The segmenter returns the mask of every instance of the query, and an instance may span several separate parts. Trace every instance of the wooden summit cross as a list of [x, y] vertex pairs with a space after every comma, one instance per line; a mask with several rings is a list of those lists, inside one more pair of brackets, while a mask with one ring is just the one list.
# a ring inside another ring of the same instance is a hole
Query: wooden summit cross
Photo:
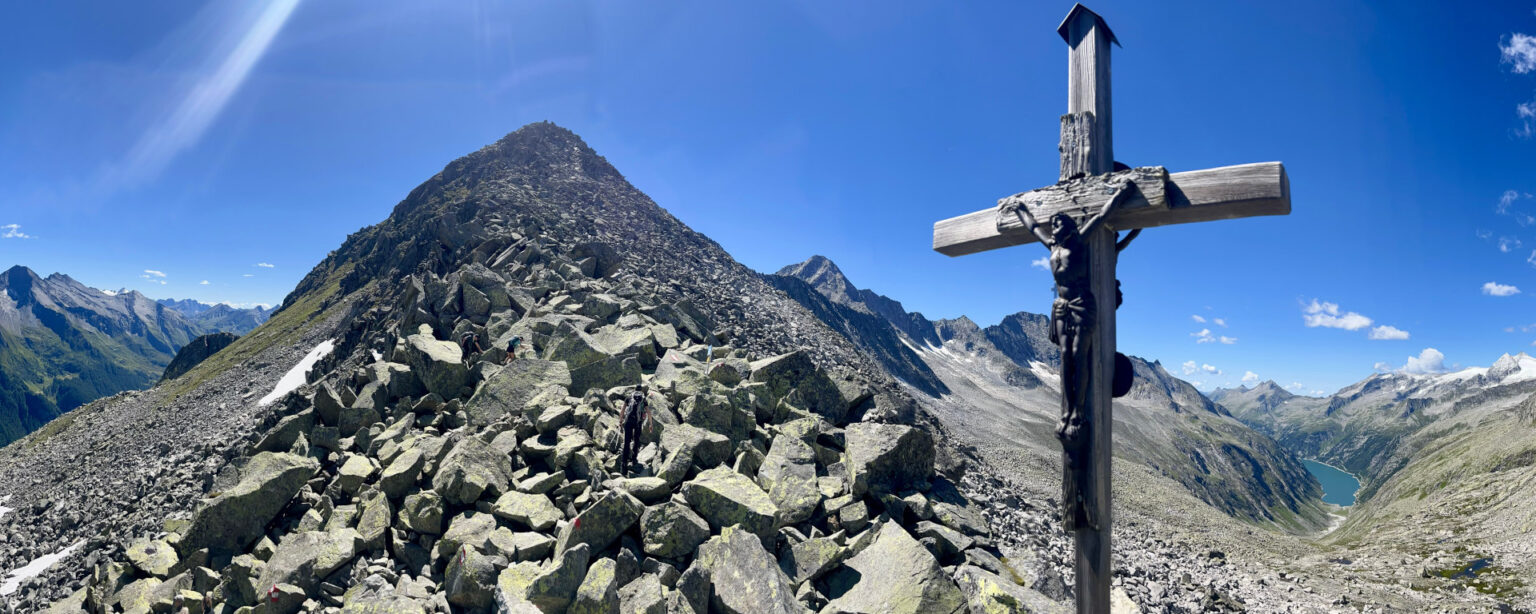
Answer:
[[[1131, 372], [1125, 358], [1116, 386], [1115, 311], [1121, 299], [1115, 275], [1117, 255], [1144, 227], [1265, 215], [1282, 215], [1290, 213], [1289, 181], [1281, 162], [1269, 162], [1169, 174], [1164, 167], [1129, 168], [1114, 161], [1111, 136], [1110, 43], [1119, 44], [1101, 17], [1077, 3], [1056, 30], [1069, 45], [1069, 113], [1061, 117], [1060, 176], [1057, 184], [1001, 199], [998, 206], [934, 223], [933, 249], [948, 256], [957, 256], [1036, 241], [1047, 244], [1058, 296], [1052, 307], [1051, 337], [1062, 349], [1062, 419], [1056, 433], [1064, 448], [1063, 519], [1067, 531], [1074, 533], [1077, 609], [1080, 614], [1108, 613], [1111, 577], [1111, 458], [1112, 396], [1129, 388]], [[1117, 230], [1133, 231], [1117, 243]]]

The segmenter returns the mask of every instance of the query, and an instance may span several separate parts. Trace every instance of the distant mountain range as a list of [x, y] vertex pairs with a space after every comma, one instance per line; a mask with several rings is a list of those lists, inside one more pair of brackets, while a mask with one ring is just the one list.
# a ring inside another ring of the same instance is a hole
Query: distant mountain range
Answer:
[[16, 440], [62, 413], [99, 398], [126, 390], [153, 386], [181, 346], [211, 331], [244, 334], [266, 320], [271, 311], [260, 308], [242, 309], [184, 301], [155, 301], [134, 290], [104, 291], [92, 288], [57, 272], [44, 279], [25, 266], [15, 266], [0, 274], [0, 445]]
[[[767, 276], [774, 285], [818, 315], [829, 326], [876, 358], [891, 374], [917, 390], [916, 398], [974, 445], [1011, 454], [1022, 452], [1034, 462], [1055, 458], [1060, 449], [1052, 434], [1059, 411], [1059, 349], [1048, 340], [1049, 317], [1024, 311], [1008, 316], [996, 325], [982, 327], [965, 317], [937, 321], [906, 311], [899, 301], [854, 286], [830, 259], [816, 256]], [[1115, 401], [1115, 452], [1177, 482], [1198, 498], [1232, 516], [1304, 533], [1326, 527], [1326, 514], [1319, 500], [1321, 488], [1297, 457], [1247, 425], [1154, 362], [1133, 358], [1135, 382], [1130, 395]]]

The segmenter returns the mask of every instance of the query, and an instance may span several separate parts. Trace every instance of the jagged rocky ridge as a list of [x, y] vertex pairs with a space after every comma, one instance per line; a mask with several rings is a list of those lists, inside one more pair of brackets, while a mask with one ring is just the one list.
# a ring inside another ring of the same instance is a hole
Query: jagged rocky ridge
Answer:
[[238, 339], [238, 335], [227, 332], [221, 332], [201, 336], [184, 345], [177, 353], [162, 375], [160, 381], [174, 379], [184, 374], [214, 354], [228, 346]]
[[[1048, 341], [1048, 316], [1024, 312], [1007, 316], [999, 324], [983, 328], [966, 318], [932, 321], [918, 313], [908, 313], [898, 301], [854, 286], [830, 260], [818, 255], [768, 277], [838, 332], [880, 360], [895, 377], [910, 385], [920, 403], [952, 425], [965, 442], [984, 448], [1031, 448], [1044, 457], [1060, 451], [1052, 436], [1052, 419], [1059, 413], [1058, 392], [1059, 350]], [[1202, 500], [1235, 517], [1305, 533], [1327, 526], [1319, 485], [1296, 458], [1154, 362], [1132, 358], [1135, 376], [1131, 394], [1115, 401], [1115, 452], [1173, 479]]]

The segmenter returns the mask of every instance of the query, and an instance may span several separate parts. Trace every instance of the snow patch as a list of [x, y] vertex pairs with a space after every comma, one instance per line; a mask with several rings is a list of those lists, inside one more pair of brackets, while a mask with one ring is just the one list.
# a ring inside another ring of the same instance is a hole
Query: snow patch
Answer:
[[1450, 382], [1470, 380], [1487, 374], [1489, 368], [1485, 367], [1471, 367], [1463, 370], [1437, 376], [1435, 379], [1439, 382]]
[[375, 362], [383, 361], [383, 354], [377, 350], [370, 350], [372, 356]]
[[289, 393], [305, 383], [307, 374], [318, 360], [331, 352], [334, 348], [333, 340], [326, 340], [315, 347], [280, 379], [272, 391], [258, 401], [258, 406], [264, 406]]
[[1054, 388], [1060, 386], [1059, 379], [1059, 375], [1052, 370], [1048, 364], [1040, 361], [1030, 361], [1029, 366], [1032, 373], [1043, 382]]
[[7, 507], [3, 504], [7, 502], [12, 498], [8, 495], [4, 497], [0, 497], [0, 519], [3, 519], [9, 512], [14, 511], [14, 508]]
[[81, 540], [57, 553], [39, 557], [26, 565], [10, 572], [6, 577], [4, 583], [0, 585], [0, 596], [6, 596], [15, 593], [24, 582], [39, 575], [55, 564], [68, 556], [85, 544], [85, 540]]

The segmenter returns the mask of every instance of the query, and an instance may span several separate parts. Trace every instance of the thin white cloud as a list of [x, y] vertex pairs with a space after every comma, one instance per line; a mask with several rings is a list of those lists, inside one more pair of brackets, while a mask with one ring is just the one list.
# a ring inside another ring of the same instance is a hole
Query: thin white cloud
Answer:
[[1246, 371], [1240, 380], [1245, 383], [1255, 383], [1259, 381], [1260, 377], [1259, 375], [1251, 371]]
[[1216, 341], [1216, 339], [1212, 334], [1209, 328], [1190, 334], [1190, 335], [1196, 338], [1196, 343], [1211, 343]]
[[1372, 340], [1405, 340], [1410, 338], [1410, 334], [1406, 331], [1397, 328], [1392, 326], [1382, 325], [1371, 329], [1367, 337]]
[[1222, 336], [1217, 337], [1218, 342], [1222, 344], [1229, 345], [1235, 344], [1237, 341], [1236, 337]]
[[248, 274], [250, 273], [244, 274], [241, 276], [247, 278], [254, 277], [254, 274], [250, 274]]
[[261, 262], [254, 265], [254, 266], [264, 268], [274, 268], [274, 265], [269, 263]]
[[1481, 288], [1482, 294], [1492, 296], [1505, 297], [1521, 293], [1517, 286], [1501, 284], [1491, 281], [1486, 283]]
[[1519, 239], [1511, 237], [1500, 237], [1498, 244], [1498, 249], [1503, 253], [1510, 253], [1522, 247], [1522, 243]]
[[1536, 132], [1536, 98], [1531, 101], [1518, 104], [1516, 108], [1517, 116], [1521, 122], [1521, 126], [1516, 129], [1516, 134], [1523, 138], [1531, 138]]
[[1511, 70], [1519, 75], [1536, 71], [1536, 36], [1519, 33], [1513, 33], [1500, 43], [1501, 63], [1511, 65]]
[[1047, 256], [1043, 256], [1030, 262], [1030, 266], [1044, 270], [1049, 270], [1049, 259]]
[[211, 71], [199, 77], [185, 93], [179, 104], [164, 117], [147, 128], [126, 155], [116, 178], [129, 186], [151, 180], [161, 172], [174, 157], [195, 145], [216, 119], [265, 53], [298, 4], [298, 0], [273, 0], [247, 23], [238, 24], [228, 36], [240, 40], [221, 58], [215, 58]]
[[207, 280], [203, 280], [199, 282], [199, 285], [210, 285], [210, 282]]
[[1372, 324], [1374, 320], [1355, 312], [1342, 312], [1337, 304], [1328, 302], [1323, 302], [1313, 299], [1310, 303], [1303, 306], [1304, 323], [1308, 327], [1318, 327], [1337, 328], [1351, 331], [1366, 328]]
[[1443, 353], [1434, 348], [1426, 348], [1417, 356], [1410, 356], [1401, 370], [1406, 373], [1415, 374], [1423, 374], [1440, 373], [1446, 371]]
[[1199, 364], [1195, 361], [1192, 360], [1184, 362], [1181, 366], [1184, 376], [1193, 375], [1199, 372]]
[[1203, 372], [1216, 375], [1221, 375], [1223, 372], [1215, 366], [1208, 364], [1202, 364], [1200, 368]]
[[166, 274], [160, 271], [156, 270], [152, 270], [146, 269], [143, 276], [147, 277], [152, 276], [160, 278], [165, 278]]
[[1197, 314], [1194, 314], [1190, 316], [1195, 322], [1200, 323], [1207, 323], [1207, 319]]
[[25, 239], [36, 238], [21, 231], [21, 225], [12, 223], [12, 224], [0, 225], [0, 230], [4, 230], [0, 234], [0, 238], [7, 239]]
[[1222, 327], [1227, 327], [1226, 321], [1222, 318], [1216, 318], [1211, 321], [1215, 324]]

